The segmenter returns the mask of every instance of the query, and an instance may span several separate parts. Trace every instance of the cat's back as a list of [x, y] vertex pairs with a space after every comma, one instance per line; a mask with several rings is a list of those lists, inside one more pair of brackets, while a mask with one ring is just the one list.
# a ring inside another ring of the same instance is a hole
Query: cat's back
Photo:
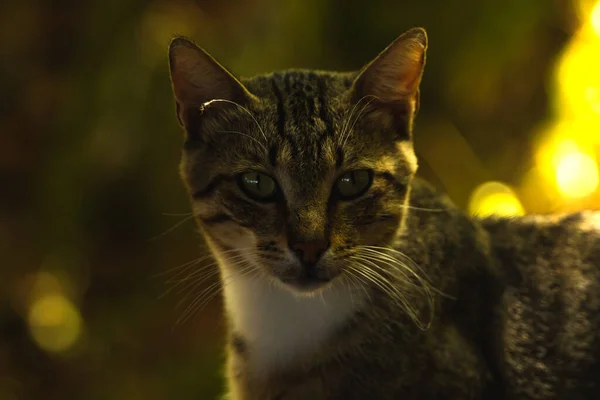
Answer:
[[582, 211], [577, 213], [558, 215], [533, 215], [521, 217], [505, 218], [487, 218], [479, 220], [489, 235], [493, 255], [505, 272], [526, 276], [528, 272], [534, 273], [534, 269], [540, 272], [570, 274], [583, 269], [592, 273], [600, 269], [600, 211]]
[[585, 399], [600, 396], [600, 212], [586, 211], [562, 216], [529, 216], [509, 219], [495, 218], [482, 219], [481, 223], [489, 234], [492, 255], [498, 267], [504, 274], [506, 285], [502, 301], [498, 308], [498, 330], [500, 334], [496, 341], [501, 369], [516, 395], [534, 399], [540, 398]]

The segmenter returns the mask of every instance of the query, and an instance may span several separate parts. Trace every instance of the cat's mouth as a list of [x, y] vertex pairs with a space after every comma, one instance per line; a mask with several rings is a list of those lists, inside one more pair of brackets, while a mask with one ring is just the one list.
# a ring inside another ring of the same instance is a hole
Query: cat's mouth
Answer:
[[322, 289], [330, 284], [335, 277], [328, 271], [322, 271], [318, 270], [314, 267], [310, 268], [303, 268], [302, 272], [296, 276], [293, 277], [287, 276], [279, 278], [283, 283], [295, 290], [302, 292], [313, 292]]

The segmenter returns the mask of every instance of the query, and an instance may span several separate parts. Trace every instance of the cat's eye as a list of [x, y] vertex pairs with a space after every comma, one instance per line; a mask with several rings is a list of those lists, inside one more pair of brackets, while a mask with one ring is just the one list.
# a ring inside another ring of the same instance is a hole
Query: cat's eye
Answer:
[[356, 170], [347, 172], [339, 178], [336, 184], [337, 193], [342, 200], [351, 200], [361, 196], [369, 189], [372, 183], [373, 177], [372, 171], [368, 170]]
[[262, 201], [268, 201], [273, 200], [277, 190], [277, 185], [274, 179], [263, 173], [251, 171], [240, 174], [238, 180], [239, 185], [246, 195], [255, 200]]

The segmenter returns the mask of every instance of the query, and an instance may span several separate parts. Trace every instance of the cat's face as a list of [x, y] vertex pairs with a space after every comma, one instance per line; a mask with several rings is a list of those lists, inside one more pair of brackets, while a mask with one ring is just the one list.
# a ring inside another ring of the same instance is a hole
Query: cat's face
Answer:
[[191, 194], [194, 213], [215, 254], [224, 264], [238, 272], [264, 274], [296, 291], [311, 292], [325, 286], [344, 274], [357, 273], [345, 267], [353, 260], [365, 259], [363, 252], [388, 245], [400, 228], [416, 163], [411, 140], [411, 123], [418, 99], [418, 87], [424, 62], [425, 36], [423, 30], [414, 30], [401, 37], [358, 75], [309, 71], [290, 71], [238, 81], [202, 51], [189, 42], [179, 39], [171, 45], [171, 69], [179, 117], [187, 132], [181, 167], [182, 177]]

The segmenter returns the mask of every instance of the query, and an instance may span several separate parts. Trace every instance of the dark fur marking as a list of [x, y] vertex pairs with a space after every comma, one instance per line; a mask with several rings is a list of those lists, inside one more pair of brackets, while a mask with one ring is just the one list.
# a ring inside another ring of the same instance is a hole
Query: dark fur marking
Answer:
[[241, 336], [235, 333], [233, 333], [231, 339], [231, 345], [235, 352], [240, 355], [244, 355], [247, 351], [247, 347], [245, 342]]
[[268, 152], [269, 160], [270, 164], [274, 167], [276, 166], [277, 154], [277, 147], [274, 143], [269, 149], [269, 154]]
[[284, 258], [277, 256], [266, 254], [262, 254], [260, 253], [258, 254], [261, 258], [274, 261], [280, 261], [284, 260]]
[[204, 142], [194, 139], [187, 137], [183, 144], [183, 149], [186, 150], [196, 150], [201, 148], [205, 146], [206, 145]]
[[326, 136], [330, 137], [334, 137], [334, 128], [332, 119], [327, 109], [326, 90], [325, 88], [326, 84], [324, 77], [320, 76], [318, 80], [318, 89], [319, 111], [319, 115], [321, 119], [324, 123], [326, 127]]
[[406, 191], [406, 186], [397, 180], [391, 173], [387, 172], [376, 172], [374, 176], [379, 177], [385, 180], [393, 186], [395, 190], [401, 193], [407, 192]]
[[217, 175], [202, 189], [195, 191], [192, 196], [195, 199], [201, 199], [210, 196], [217, 188], [223, 181], [230, 181], [236, 178], [232, 176], [228, 175]]
[[199, 217], [200, 220], [205, 224], [209, 225], [213, 225], [222, 223], [227, 222], [236, 222], [232, 217], [224, 213], [219, 213], [209, 217]]
[[337, 149], [336, 156], [336, 168], [341, 168], [342, 164], [343, 166], [344, 158], [344, 153], [342, 148], [341, 147]]
[[283, 138], [285, 131], [285, 119], [286, 117], [282, 94], [277, 84], [275, 78], [271, 82], [271, 86], [277, 100], [278, 130], [279, 135]]

